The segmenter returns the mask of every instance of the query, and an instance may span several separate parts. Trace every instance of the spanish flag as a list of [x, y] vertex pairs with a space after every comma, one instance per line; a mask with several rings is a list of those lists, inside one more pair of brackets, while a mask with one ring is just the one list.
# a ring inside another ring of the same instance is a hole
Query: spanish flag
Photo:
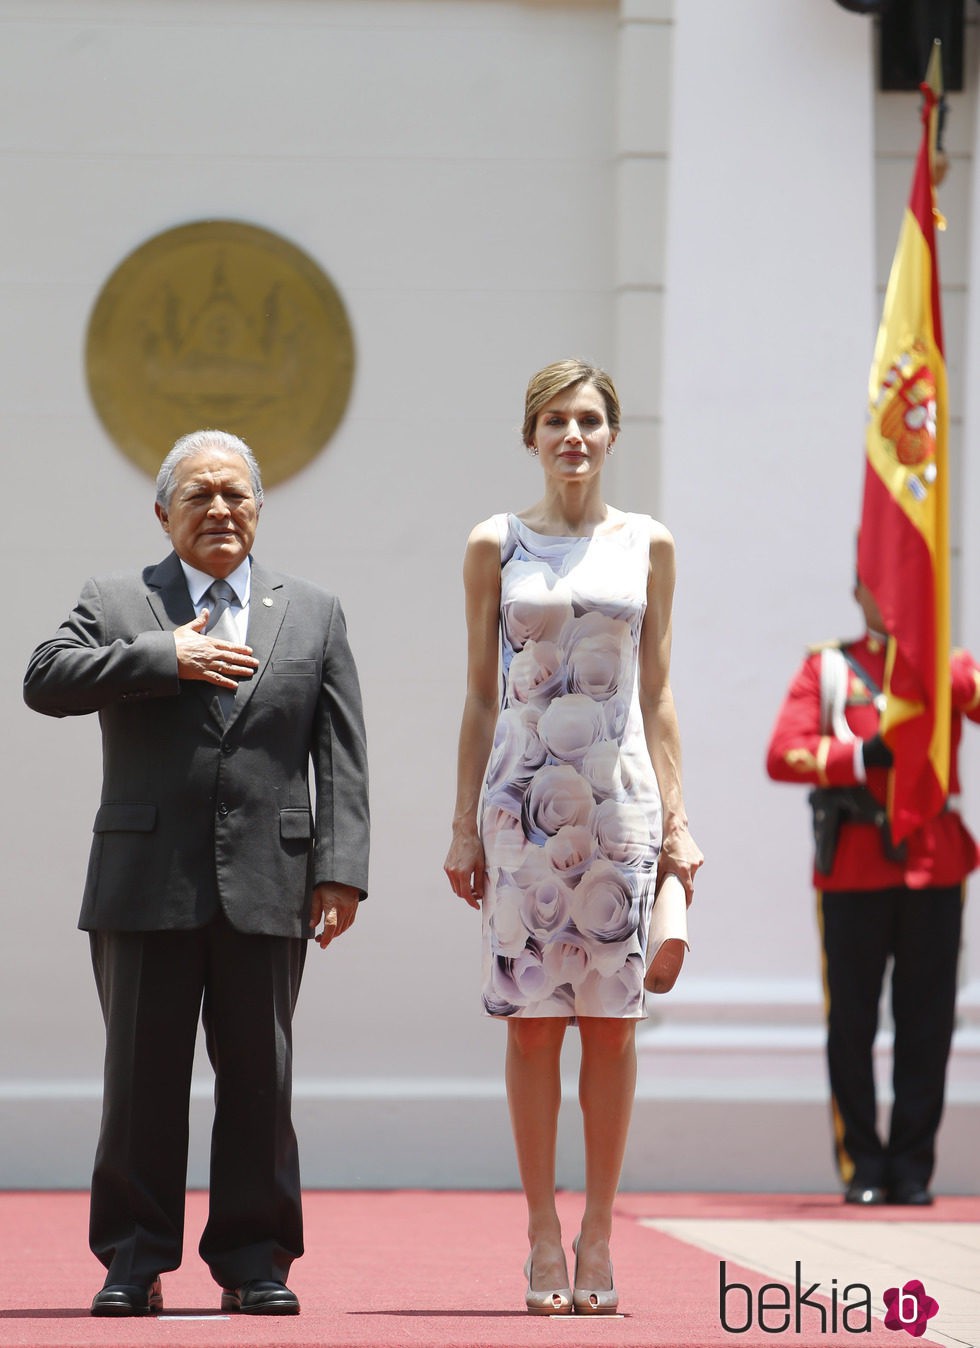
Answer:
[[881, 732], [894, 757], [888, 788], [888, 816], [896, 843], [942, 810], [948, 791], [951, 719], [948, 506], [948, 404], [935, 233], [944, 224], [935, 206], [932, 164], [938, 97], [929, 83], [922, 84], [924, 129], [910, 194], [891, 271], [870, 374], [865, 483], [858, 549], [858, 574], [876, 600], [889, 635]]

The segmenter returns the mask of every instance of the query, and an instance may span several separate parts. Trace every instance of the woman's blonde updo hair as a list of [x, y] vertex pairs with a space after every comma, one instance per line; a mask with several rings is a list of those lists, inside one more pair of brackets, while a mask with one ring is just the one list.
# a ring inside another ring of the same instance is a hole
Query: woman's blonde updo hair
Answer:
[[522, 429], [523, 443], [528, 448], [532, 447], [537, 417], [542, 408], [555, 397], [566, 390], [587, 383], [595, 387], [602, 397], [605, 405], [608, 424], [614, 433], [620, 430], [621, 410], [617, 392], [610, 376], [601, 369], [578, 359], [569, 359], [550, 364], [532, 376], [528, 384], [525, 402], [525, 415]]

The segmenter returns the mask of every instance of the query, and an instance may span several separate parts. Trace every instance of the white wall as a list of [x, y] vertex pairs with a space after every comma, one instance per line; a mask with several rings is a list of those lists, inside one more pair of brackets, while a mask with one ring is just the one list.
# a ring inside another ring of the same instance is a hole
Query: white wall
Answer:
[[[479, 921], [451, 894], [441, 870], [453, 800], [455, 747], [464, 675], [460, 563], [468, 528], [494, 511], [531, 502], [539, 484], [518, 436], [527, 375], [554, 357], [580, 351], [611, 362], [612, 140], [616, 13], [611, 5], [305, 0], [1, 0], [0, 89], [6, 245], [0, 258], [3, 327], [2, 398], [9, 499], [1, 547], [9, 576], [32, 578], [10, 589], [2, 712], [7, 756], [2, 816], [7, 937], [0, 950], [0, 997], [8, 1030], [0, 1044], [1, 1181], [85, 1182], [101, 1059], [101, 1030], [84, 937], [73, 929], [99, 784], [96, 720], [45, 722], [19, 705], [19, 683], [30, 647], [59, 623], [87, 573], [142, 565], [167, 551], [152, 515], [152, 485], [109, 443], [88, 402], [81, 363], [85, 325], [98, 289], [123, 255], [164, 227], [214, 215], [243, 218], [283, 233], [316, 257], [342, 291], [355, 327], [358, 366], [350, 411], [329, 449], [303, 474], [268, 495], [255, 551], [271, 565], [307, 576], [342, 594], [363, 677], [371, 747], [375, 833], [371, 898], [343, 946], [311, 960], [298, 1019], [298, 1092], [315, 1098], [328, 1077], [350, 1092], [430, 1092], [425, 1080], [485, 1079], [499, 1088], [502, 1030], [479, 1015]], [[358, 1177], [316, 1146], [306, 1146], [307, 1179]], [[56, 1148], [36, 1145], [47, 1118], [62, 1139]], [[325, 1125], [315, 1104], [308, 1131], [322, 1138]], [[75, 1109], [78, 1128], [59, 1126]]]
[[[738, 6], [708, 7], [695, 0], [676, 0], [664, 344], [663, 513], [679, 544], [672, 679], [683, 723], [687, 808], [707, 859], [692, 916], [694, 949], [683, 991], [660, 1012], [665, 1025], [648, 1033], [647, 1089], [662, 1091], [661, 1076], [681, 1076], [689, 1098], [715, 1102], [690, 1113], [706, 1156], [718, 1156], [735, 1100], [766, 1102], [765, 1148], [734, 1147], [756, 1182], [770, 1188], [790, 1160], [800, 1186], [834, 1184], [823, 1100], [819, 977], [809, 874], [810, 848], [805, 793], [775, 787], [764, 777], [764, 750], [780, 701], [807, 644], [853, 624], [847, 601], [863, 464], [864, 390], [873, 334], [873, 140], [870, 26], [830, 4], [748, 0]], [[801, 1145], [800, 1100], [810, 1129]]]
[[[875, 324], [870, 26], [824, 0], [742, 0], [739, 6], [650, 0], [0, 0], [0, 173], [5, 186], [0, 278], [0, 403], [9, 494], [0, 550], [9, 580], [0, 711], [8, 757], [0, 813], [5, 931], [0, 958], [0, 1185], [85, 1185], [97, 1126], [102, 1033], [84, 938], [74, 927], [99, 782], [96, 721], [47, 721], [24, 710], [18, 688], [29, 649], [58, 624], [88, 573], [155, 561], [166, 549], [151, 512], [152, 485], [109, 442], [88, 402], [81, 355], [87, 318], [100, 286], [123, 255], [166, 227], [211, 216], [238, 217], [280, 232], [312, 254], [338, 285], [354, 324], [358, 367], [350, 410], [327, 451], [297, 478], [269, 492], [255, 551], [272, 566], [305, 575], [342, 594], [363, 678], [372, 760], [375, 831], [371, 898], [343, 943], [311, 956], [297, 1020], [297, 1114], [307, 1184], [516, 1184], [501, 1078], [503, 1029], [479, 1015], [479, 919], [451, 895], [440, 869], [448, 835], [464, 659], [460, 555], [475, 520], [532, 501], [539, 484], [517, 434], [527, 374], [558, 355], [589, 355], [617, 372], [628, 415], [610, 486], [616, 503], [662, 515], [677, 536], [680, 559], [674, 681], [683, 724], [691, 820], [709, 858], [693, 915], [694, 954], [677, 995], [658, 1007], [643, 1035], [640, 1099], [625, 1180], [636, 1187], [832, 1186], [803, 795], [765, 782], [761, 753], [783, 689], [807, 642], [849, 627], [850, 542], [860, 478], [864, 388]], [[202, 1066], [194, 1109], [192, 1183], [205, 1179], [208, 1075]], [[560, 1179], [581, 1180], [574, 1109], [562, 1121]], [[955, 1136], [946, 1185], [961, 1182]]]
[[[860, 617], [850, 597], [863, 476], [866, 387], [881, 298], [908, 190], [919, 128], [916, 96], [887, 104], [874, 96], [873, 25], [831, 4], [751, 0], [724, 7], [675, 0], [663, 331], [661, 509], [679, 544], [672, 679], [682, 720], [688, 810], [707, 859], [691, 918], [694, 946], [683, 981], [641, 1035], [641, 1116], [651, 1126], [634, 1134], [626, 1178], [638, 1184], [672, 1166], [671, 1182], [733, 1188], [733, 1170], [759, 1187], [833, 1187], [817, 933], [809, 874], [811, 849], [805, 794], [765, 779], [763, 753], [783, 693], [809, 642], [860, 631]], [[940, 1189], [972, 1188], [977, 1180], [972, 1137], [980, 1101], [979, 974], [970, 910], [963, 991], [936, 1182]], [[970, 94], [950, 97], [951, 203], [965, 202], [971, 155], [974, 46], [971, 39]], [[954, 397], [961, 396], [964, 271], [962, 233], [952, 259], [950, 368]], [[883, 1031], [878, 1056], [883, 1099], [888, 1100], [889, 1035]], [[958, 577], [965, 596], [976, 592], [971, 575]], [[908, 147], [907, 162], [895, 167], [897, 146]]]
[[[689, 727], [685, 754], [694, 818], [704, 818], [705, 891], [712, 899], [711, 923], [725, 931], [704, 974], [757, 980], [774, 978], [773, 949], [798, 968], [810, 954], [810, 935], [794, 898], [809, 861], [800, 793], [773, 789], [763, 775], [765, 745], [783, 692], [809, 641], [835, 634], [847, 608], [863, 467], [862, 436], [869, 337], [873, 330], [872, 171], [873, 155], [869, 28], [832, 5], [759, 0], [718, 13], [682, 0], [676, 6], [674, 118], [668, 222], [669, 281], [665, 342], [665, 512], [680, 542], [680, 587], [676, 610], [675, 681]], [[704, 97], [693, 71], [712, 70], [710, 97]], [[804, 68], [785, 58], [798, 44], [808, 49]], [[736, 971], [726, 954], [735, 942], [742, 956]], [[833, 87], [834, 117], [824, 117], [829, 87]], [[739, 41], [744, 27], [755, 34], [750, 45]], [[847, 212], [846, 243], [838, 226]]]

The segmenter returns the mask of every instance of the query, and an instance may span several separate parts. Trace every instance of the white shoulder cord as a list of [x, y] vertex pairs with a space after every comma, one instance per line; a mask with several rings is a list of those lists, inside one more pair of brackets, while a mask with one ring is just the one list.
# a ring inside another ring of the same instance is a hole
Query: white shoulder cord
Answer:
[[854, 743], [858, 738], [846, 723], [845, 710], [849, 685], [849, 666], [841, 651], [835, 647], [825, 647], [821, 653], [820, 680], [821, 734], [831, 734], [837, 739], [846, 743]]

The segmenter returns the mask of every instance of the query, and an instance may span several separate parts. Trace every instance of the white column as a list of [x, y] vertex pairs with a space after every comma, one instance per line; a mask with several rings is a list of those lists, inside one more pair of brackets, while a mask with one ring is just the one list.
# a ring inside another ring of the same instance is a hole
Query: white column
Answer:
[[613, 370], [624, 409], [623, 436], [608, 474], [611, 498], [622, 508], [658, 514], [660, 441], [662, 419], [667, 177], [669, 164], [672, 27], [672, 0], [622, 0], [617, 54], [616, 119], [614, 158], [616, 224], [614, 298], [616, 362]]
[[706, 912], [698, 965], [711, 976], [762, 979], [812, 972], [809, 917], [799, 920], [807, 895], [803, 793], [769, 784], [763, 772], [764, 750], [781, 695], [808, 642], [860, 628], [859, 616], [849, 597], [864, 464], [863, 439], [867, 380], [874, 336], [872, 86], [870, 25], [824, 0], [747, 0], [735, 7], [676, 0], [668, 219], [662, 510], [678, 542], [679, 578], [675, 620], [674, 684], [684, 726], [688, 806], [709, 860], [702, 878]]
[[[809, 873], [810, 845], [805, 792], [769, 783], [764, 772], [765, 747], [783, 692], [808, 643], [860, 627], [850, 592], [862, 476], [865, 393], [876, 323], [873, 262], [873, 156], [871, 24], [823, 0], [743, 0], [736, 6], [674, 0], [663, 345], [663, 384], [659, 514], [676, 537], [678, 562], [672, 681], [681, 721], [686, 797], [693, 830], [707, 857], [691, 917], [693, 950], [680, 983], [641, 1038], [641, 1095], [667, 1097], [665, 1124], [683, 1156], [712, 1154], [712, 1138], [745, 1126], [743, 1182], [792, 1177], [802, 1186], [831, 1180], [821, 1040], [819, 968]], [[784, 1157], [750, 1142], [761, 1121], [771, 1139], [774, 1102], [780, 1103], [793, 1140]], [[658, 1164], [633, 1134], [632, 1171]], [[758, 1155], [757, 1176], [745, 1156]], [[801, 1157], [801, 1128], [810, 1139]]]

